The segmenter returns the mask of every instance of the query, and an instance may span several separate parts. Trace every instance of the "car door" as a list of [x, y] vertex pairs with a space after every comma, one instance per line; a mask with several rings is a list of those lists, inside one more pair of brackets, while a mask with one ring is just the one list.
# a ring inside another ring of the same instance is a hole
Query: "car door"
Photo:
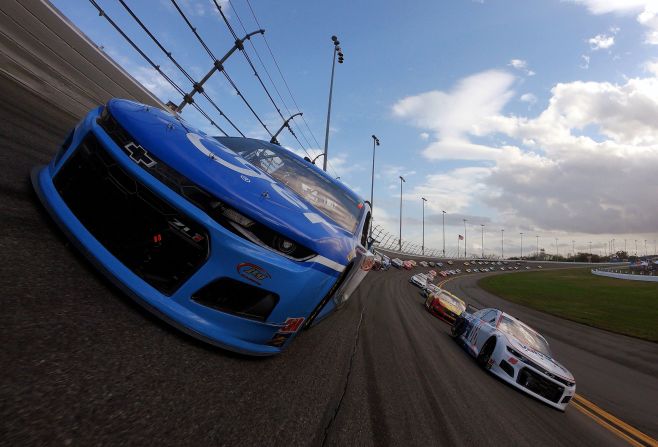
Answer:
[[477, 335], [474, 338], [473, 342], [478, 354], [482, 347], [491, 336], [494, 332], [496, 327], [496, 323], [499, 315], [499, 311], [495, 309], [488, 309], [488, 311], [482, 314], [480, 318], [480, 328]]
[[462, 336], [465, 342], [470, 345], [472, 337], [473, 337], [479, 329], [481, 321], [480, 317], [490, 309], [483, 309], [475, 312], [467, 317], [467, 326]]

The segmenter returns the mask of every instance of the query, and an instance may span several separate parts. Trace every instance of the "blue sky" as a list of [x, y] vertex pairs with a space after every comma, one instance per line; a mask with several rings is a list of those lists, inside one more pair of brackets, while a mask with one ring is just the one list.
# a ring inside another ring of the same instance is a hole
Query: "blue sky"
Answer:
[[[481, 252], [480, 224], [485, 224], [485, 254], [500, 253], [500, 229], [505, 228], [507, 252], [520, 250], [520, 231], [533, 238], [540, 234], [540, 246], [553, 253], [556, 237], [562, 254], [570, 252], [572, 239], [582, 251], [590, 242], [602, 250], [610, 239], [648, 241], [649, 252], [653, 253], [658, 226], [658, 118], [658, 4], [655, 0], [411, 1], [357, 1], [335, 2], [250, 0], [294, 95], [319, 144], [323, 145], [332, 50], [331, 34], [339, 36], [346, 62], [337, 66], [330, 136], [330, 171], [365, 197], [369, 198], [373, 132], [379, 137], [375, 182], [375, 221], [395, 234], [399, 224], [399, 175], [404, 175], [403, 239], [421, 240], [421, 195], [429, 199], [425, 208], [426, 246], [441, 247], [441, 210], [447, 211], [446, 246], [453, 247], [467, 217], [468, 250]], [[165, 101], [179, 98], [96, 12], [88, 2], [55, 0], [54, 4], [123, 67]], [[200, 78], [212, 63], [168, 0], [125, 0], [194, 78]], [[230, 48], [233, 40], [210, 0], [181, 0], [177, 1], [218, 57]], [[270, 129], [276, 129], [281, 121], [241, 55], [235, 54], [226, 65], [229, 73]], [[244, 133], [262, 139], [267, 135], [223, 78], [216, 76], [206, 89]], [[112, 18], [181, 85], [189, 86], [116, 1], [97, 0]], [[249, 32], [257, 28], [246, 0], [221, 1], [236, 32], [243, 35], [240, 18]], [[253, 41], [289, 108], [294, 108], [261, 37]], [[246, 47], [278, 104], [282, 106], [250, 45]], [[202, 117], [187, 110], [183, 116], [206, 131], [211, 130]], [[310, 145], [299, 135], [309, 152], [320, 153], [312, 137], [302, 125]], [[302, 149], [287, 133], [279, 141], [298, 152]]]

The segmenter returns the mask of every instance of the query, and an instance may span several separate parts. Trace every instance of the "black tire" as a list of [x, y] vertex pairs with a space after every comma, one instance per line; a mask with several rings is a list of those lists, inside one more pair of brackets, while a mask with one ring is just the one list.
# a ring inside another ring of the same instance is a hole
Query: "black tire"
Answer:
[[458, 317], [456, 321], [453, 324], [451, 328], [451, 333], [452, 337], [456, 339], [461, 336], [464, 332], [466, 327], [466, 321], [463, 317]]
[[477, 357], [477, 363], [484, 369], [490, 369], [491, 365], [490, 364], [490, 359], [493, 352], [495, 348], [496, 343], [496, 339], [492, 337], [487, 341], [480, 352]]

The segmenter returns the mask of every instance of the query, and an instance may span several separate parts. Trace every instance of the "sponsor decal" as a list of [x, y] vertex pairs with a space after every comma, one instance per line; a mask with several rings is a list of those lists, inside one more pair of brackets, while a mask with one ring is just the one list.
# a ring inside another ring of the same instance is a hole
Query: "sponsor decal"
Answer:
[[276, 347], [280, 347], [288, 341], [292, 335], [298, 331], [302, 327], [305, 317], [293, 318], [288, 317], [283, 325], [273, 336], [267, 344]]
[[262, 281], [271, 278], [271, 275], [264, 269], [256, 265], [251, 263], [244, 262], [237, 265], [236, 269], [239, 275], [248, 280], [258, 285], [261, 285]]
[[251, 181], [250, 178], [243, 174], [240, 175], [242, 176], [240, 176], [242, 180], [248, 183], [252, 182]]
[[283, 328], [279, 329], [278, 333], [284, 334], [288, 333], [289, 334], [297, 332], [302, 325], [305, 319], [303, 316], [298, 318], [287, 318], [285, 322]]
[[157, 163], [148, 153], [142, 146], [134, 143], [135, 142], [130, 142], [124, 146], [124, 151], [129, 157], [132, 160], [137, 164], [143, 164], [145, 167], [150, 168], [156, 165]]
[[356, 254], [355, 249], [353, 249], [348, 253], [347, 258], [348, 262], [352, 261], [356, 256]]

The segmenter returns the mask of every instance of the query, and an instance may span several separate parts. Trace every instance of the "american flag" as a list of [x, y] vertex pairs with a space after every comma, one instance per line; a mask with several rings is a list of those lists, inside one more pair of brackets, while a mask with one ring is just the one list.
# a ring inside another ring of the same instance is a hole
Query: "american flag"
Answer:
[[459, 236], [458, 234], [458, 239], [460, 240], [464, 240], [464, 237], [460, 234]]

